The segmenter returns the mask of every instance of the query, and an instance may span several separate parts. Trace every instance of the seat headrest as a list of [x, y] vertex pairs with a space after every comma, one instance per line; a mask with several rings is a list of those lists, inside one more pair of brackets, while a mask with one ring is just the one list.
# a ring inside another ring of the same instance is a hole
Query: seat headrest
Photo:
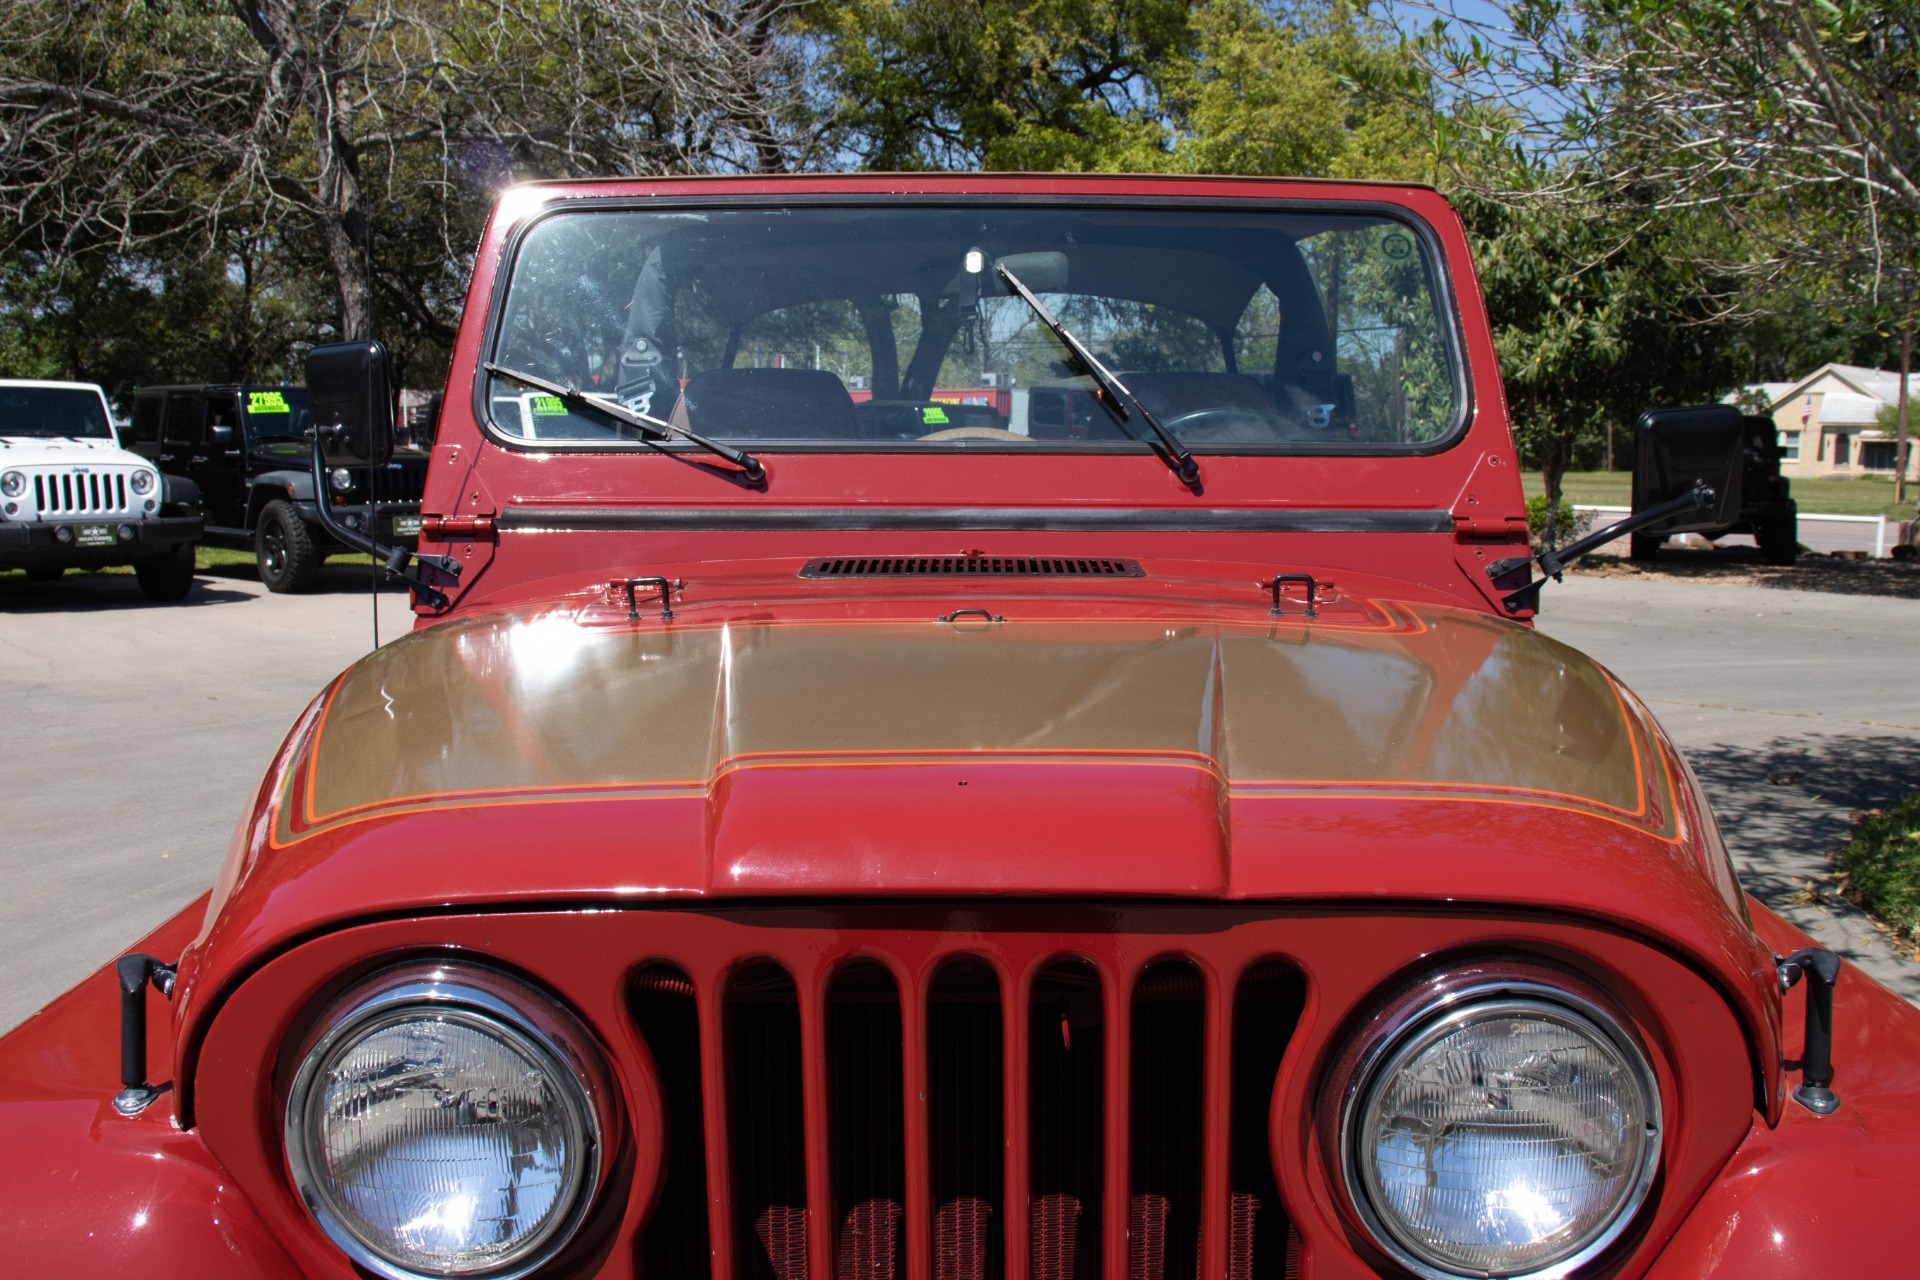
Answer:
[[856, 440], [864, 436], [845, 387], [837, 376], [825, 370], [773, 368], [713, 369], [690, 378], [683, 392], [688, 428], [699, 434], [727, 439]]

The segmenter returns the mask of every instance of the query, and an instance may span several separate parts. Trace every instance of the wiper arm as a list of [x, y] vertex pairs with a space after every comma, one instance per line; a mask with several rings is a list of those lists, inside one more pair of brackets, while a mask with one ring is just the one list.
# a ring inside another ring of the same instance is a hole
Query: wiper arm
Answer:
[[482, 366], [487, 372], [513, 380], [556, 397], [569, 404], [602, 414], [635, 428], [655, 439], [684, 439], [739, 467], [744, 478], [750, 483], [757, 484], [765, 478], [765, 469], [762, 463], [747, 452], [709, 439], [666, 421], [587, 394], [571, 384], [561, 384], [489, 362]]
[[996, 263], [997, 274], [1034, 312], [1085, 368], [1104, 394], [1100, 398], [1125, 422], [1131, 412], [1136, 412], [1159, 440], [1154, 450], [1189, 485], [1199, 482], [1200, 473], [1197, 462], [1189, 451], [1125, 385], [1118, 377], [1103, 365], [1077, 337], [1052, 315], [1043, 303], [1003, 264]]

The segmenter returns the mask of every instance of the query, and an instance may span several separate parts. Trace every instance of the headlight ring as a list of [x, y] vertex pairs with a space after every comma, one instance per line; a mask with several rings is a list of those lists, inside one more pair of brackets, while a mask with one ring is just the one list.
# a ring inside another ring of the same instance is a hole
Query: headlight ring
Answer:
[[143, 496], [155, 489], [156, 473], [146, 470], [137, 470], [131, 475], [130, 488], [135, 495]]
[[20, 471], [7, 471], [0, 475], [0, 493], [7, 497], [18, 498], [26, 491], [26, 476]]
[[286, 1098], [285, 1152], [293, 1183], [317, 1223], [354, 1261], [389, 1280], [455, 1275], [514, 1280], [549, 1262], [577, 1234], [604, 1179], [613, 1123], [608, 1081], [583, 1029], [547, 997], [502, 973], [472, 965], [415, 964], [378, 975], [346, 995], [310, 1038]]
[[1338, 1086], [1337, 1151], [1345, 1195], [1376, 1247], [1425, 1279], [1561, 1276], [1602, 1253], [1630, 1226], [1650, 1190], [1660, 1157], [1663, 1123], [1658, 1085], [1648, 1057], [1604, 998], [1554, 971], [1517, 965], [1490, 965], [1423, 984], [1388, 1007], [1350, 1050], [1332, 1082]]

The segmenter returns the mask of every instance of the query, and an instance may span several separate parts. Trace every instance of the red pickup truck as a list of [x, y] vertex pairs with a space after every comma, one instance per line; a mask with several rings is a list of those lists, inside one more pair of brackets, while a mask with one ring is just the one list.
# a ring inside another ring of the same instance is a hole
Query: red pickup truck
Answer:
[[[1255, 1280], [1259, 1277], [1732, 1277], [1899, 1274], [1911, 1266], [1905, 1218], [1920, 1191], [1920, 1015], [1743, 896], [1698, 783], [1648, 710], [1607, 671], [1529, 625], [1539, 590], [1571, 552], [1533, 561], [1497, 361], [1461, 225], [1440, 194], [1417, 186], [1206, 178], [901, 175], [575, 182], [508, 191], [481, 242], [426, 481], [419, 557], [377, 548], [413, 589], [419, 625], [322, 689], [267, 768], [211, 894], [0, 1042], [1, 1245], [14, 1275], [626, 1277], [697, 1280]], [[380, 461], [392, 447], [391, 397], [375, 343], [314, 352], [315, 468]], [[1642, 422], [1667, 462], [1633, 528], [1658, 531], [1728, 500], [1740, 424], [1696, 411]], [[989, 384], [1027, 411], [954, 413], [935, 388]]]

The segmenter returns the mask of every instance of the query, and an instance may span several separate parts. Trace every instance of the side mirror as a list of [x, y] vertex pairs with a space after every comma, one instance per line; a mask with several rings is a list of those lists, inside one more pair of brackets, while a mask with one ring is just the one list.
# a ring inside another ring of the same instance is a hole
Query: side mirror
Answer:
[[1699, 483], [1713, 490], [1714, 500], [1708, 507], [1688, 510], [1646, 528], [1649, 533], [1666, 534], [1723, 528], [1735, 522], [1741, 507], [1746, 420], [1739, 410], [1727, 404], [1695, 407], [1654, 409], [1643, 414], [1636, 423], [1633, 483], [1633, 511], [1644, 512], [1687, 495]]
[[329, 465], [382, 464], [393, 456], [393, 400], [389, 382], [386, 351], [377, 341], [332, 344], [311, 349], [306, 363], [306, 379], [313, 424]]
[[208, 427], [207, 436], [207, 442], [212, 447], [222, 449], [230, 448], [234, 441], [234, 428], [226, 424], [213, 424]]

